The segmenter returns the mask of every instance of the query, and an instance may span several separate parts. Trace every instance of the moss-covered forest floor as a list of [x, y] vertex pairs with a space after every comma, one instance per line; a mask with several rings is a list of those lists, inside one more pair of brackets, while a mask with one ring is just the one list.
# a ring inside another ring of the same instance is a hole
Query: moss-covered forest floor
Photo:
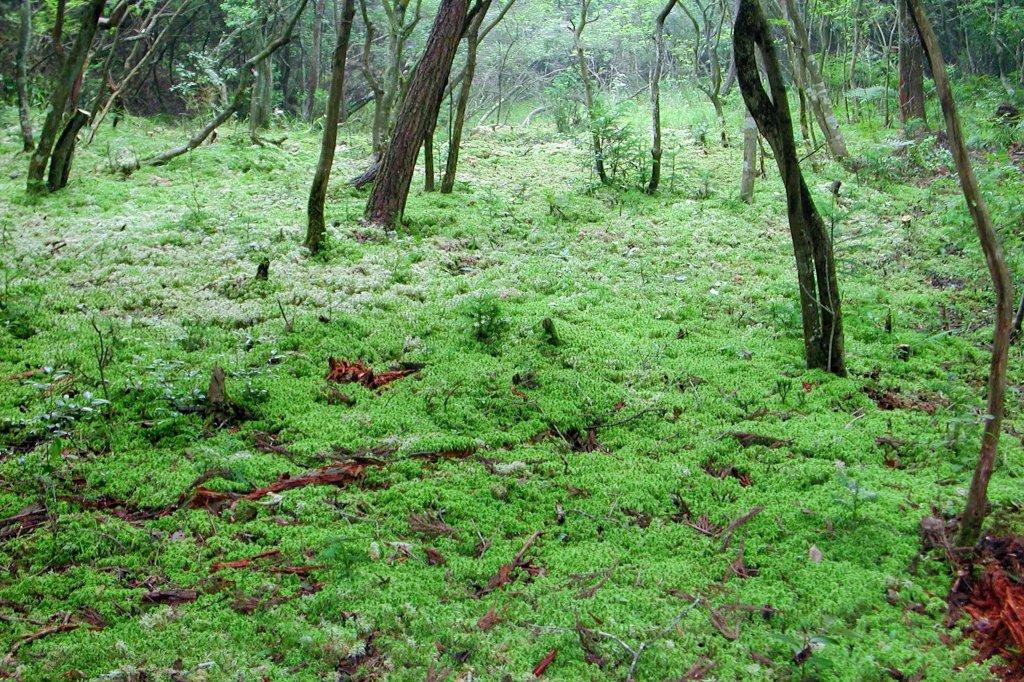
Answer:
[[[123, 178], [107, 170], [108, 158], [127, 146], [143, 156], [180, 141], [187, 130], [131, 117], [81, 151], [66, 191], [28, 204], [14, 111], [4, 110], [0, 142], [0, 206], [4, 264], [0, 335], [0, 650], [5, 671], [25, 679], [276, 679], [525, 680], [540, 672], [547, 679], [677, 679], [989, 679], [991, 661], [976, 663], [969, 639], [943, 624], [951, 575], [941, 556], [920, 553], [919, 520], [960, 511], [978, 447], [991, 327], [991, 285], [946, 152], [931, 141], [904, 145], [896, 131], [847, 126], [862, 167], [855, 173], [825, 159], [804, 164], [820, 207], [834, 227], [847, 331], [848, 379], [805, 370], [782, 188], [770, 160], [752, 206], [737, 201], [741, 150], [697, 143], [683, 113], [668, 116], [666, 178], [658, 196], [597, 188], [587, 169], [586, 149], [544, 125], [479, 130], [467, 141], [455, 194], [412, 194], [405, 229], [390, 234], [358, 224], [366, 194], [343, 185], [366, 164], [365, 131], [344, 132], [328, 202], [330, 248], [314, 260], [299, 247], [318, 134], [300, 126], [268, 132], [281, 146], [251, 147], [243, 123], [188, 157]], [[1018, 344], [1011, 355], [1008, 417], [991, 494], [995, 532], [1022, 531], [1024, 361]], [[1015, 272], [1021, 269], [1022, 176], [1002, 149], [979, 149], [976, 161]], [[414, 371], [381, 387], [325, 381], [330, 358]], [[213, 366], [222, 365], [235, 411], [210, 417], [205, 395]]]

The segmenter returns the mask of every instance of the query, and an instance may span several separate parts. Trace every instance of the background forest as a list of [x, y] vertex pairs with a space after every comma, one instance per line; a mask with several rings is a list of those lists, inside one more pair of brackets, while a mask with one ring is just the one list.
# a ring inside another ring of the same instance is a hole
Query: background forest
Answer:
[[533, 680], [1015, 680], [1024, 678], [1024, 355], [1019, 337], [1024, 310], [1024, 3], [1017, 0], [335, 0], [5, 0], [0, 6], [0, 611], [0, 677], [25, 680]]

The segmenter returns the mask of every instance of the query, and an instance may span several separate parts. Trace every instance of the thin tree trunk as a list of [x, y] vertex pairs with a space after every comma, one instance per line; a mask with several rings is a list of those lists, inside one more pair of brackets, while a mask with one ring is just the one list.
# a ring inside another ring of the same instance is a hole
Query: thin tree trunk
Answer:
[[591, 133], [595, 169], [602, 184], [609, 184], [609, 179], [606, 173], [603, 155], [603, 144], [600, 132], [597, 126], [597, 113], [591, 77], [581, 38], [583, 31], [592, 20], [588, 20], [588, 15], [590, 0], [582, 0], [579, 23], [573, 26], [573, 38], [575, 54], [580, 77], [583, 85], [584, 101]]
[[660, 181], [661, 161], [663, 155], [661, 118], [660, 109], [660, 83], [662, 76], [665, 53], [664, 25], [678, 0], [668, 0], [656, 19], [654, 36], [655, 54], [650, 80], [650, 96], [652, 116], [652, 140], [651, 155], [652, 159], [651, 172], [648, 184], [645, 190], [647, 194], [652, 195], [657, 191]]
[[[787, 210], [796, 263], [807, 366], [845, 376], [844, 346], [840, 300], [831, 239], [815, 206], [799, 166], [788, 99], [770, 28], [758, 0], [741, 0], [733, 35], [738, 77], [741, 91], [748, 110], [773, 150], [787, 196]], [[759, 74], [755, 51], [759, 46], [770, 87], [770, 97]]]
[[403, 214], [418, 153], [428, 127], [435, 121], [468, 12], [468, 0], [442, 0], [422, 56], [414, 71], [397, 120], [392, 140], [383, 156], [381, 166], [367, 203], [365, 217], [368, 222], [388, 226], [394, 226]]
[[230, 103], [213, 118], [210, 122], [197, 132], [183, 145], [145, 159], [144, 164], [158, 166], [193, 150], [199, 146], [221, 125], [244, 106], [246, 95], [252, 85], [255, 68], [289, 41], [295, 26], [309, 0], [300, 0], [298, 7], [281, 34], [271, 42], [261, 51], [247, 60], [239, 70], [239, 80]]
[[989, 376], [986, 416], [979, 459], [972, 478], [958, 538], [959, 546], [972, 546], [978, 539], [987, 511], [987, 489], [995, 462], [1004, 412], [1007, 364], [1013, 314], [1012, 285], [999, 240], [972, 167], [968, 150], [964, 141], [958, 113], [949, 83], [945, 64], [937, 38], [919, 0], [906, 0], [929, 61], [946, 124], [949, 147], [956, 164], [962, 190], [979, 238], [996, 294], [995, 327]]
[[744, 136], [743, 159], [740, 193], [740, 199], [746, 203], [753, 203], [756, 168], [756, 162], [758, 142], [758, 127], [753, 117], [748, 114], [744, 122], [743, 130]]
[[344, 89], [346, 60], [355, 11], [355, 0], [344, 0], [342, 15], [338, 24], [337, 43], [332, 58], [331, 81], [323, 129], [319, 160], [315, 171], [307, 208], [307, 231], [304, 245], [315, 255], [321, 248], [326, 230], [324, 212], [326, 193], [333, 163], [337, 141], [338, 123], [344, 103]]
[[319, 87], [320, 75], [320, 58], [322, 46], [322, 27], [325, 10], [325, 0], [315, 0], [312, 33], [311, 57], [309, 65], [306, 95], [303, 111], [304, 118], [307, 122], [312, 120], [315, 106], [315, 96]]
[[805, 90], [826, 141], [833, 156], [840, 160], [847, 159], [850, 155], [833, 109], [829, 95], [819, 69], [811, 52], [806, 26], [800, 16], [794, 0], [783, 0], [783, 7], [790, 25], [796, 60], [793, 68], [802, 70], [805, 84]]
[[32, 13], [31, 0], [22, 0], [20, 10], [20, 30], [17, 57], [17, 71], [16, 75], [20, 125], [23, 142], [23, 152], [29, 152], [35, 147], [31, 122], [28, 92], [28, 56], [31, 50], [32, 26]]
[[898, 32], [899, 84], [898, 93], [900, 121], [904, 125], [916, 118], [926, 123], [922, 49], [920, 40], [906, 0], [897, 0], [898, 10]]
[[79, 30], [72, 48], [65, 58], [51, 96], [49, 111], [40, 132], [38, 143], [30, 159], [27, 180], [27, 191], [31, 194], [38, 194], [44, 192], [46, 188], [43, 179], [58, 132], [61, 128], [65, 110], [88, 57], [106, 2], [106, 0], [91, 0], [85, 9]]
[[1019, 338], [1022, 332], [1022, 327], [1024, 327], [1024, 296], [1023, 294], [1014, 319], [1012, 333], [1015, 338]]
[[469, 102], [472, 83], [474, 78], [477, 59], [477, 52], [480, 39], [480, 26], [491, 4], [491, 0], [484, 0], [481, 8], [468, 26], [466, 33], [466, 63], [462, 73], [462, 83], [455, 109], [445, 169], [440, 188], [442, 194], [452, 193], [456, 177], [459, 155], [465, 122], [466, 112]]

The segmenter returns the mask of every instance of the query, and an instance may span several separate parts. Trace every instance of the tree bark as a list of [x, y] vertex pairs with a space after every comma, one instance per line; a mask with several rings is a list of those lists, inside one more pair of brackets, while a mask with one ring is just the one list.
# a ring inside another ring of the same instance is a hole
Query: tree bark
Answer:
[[446, 161], [446, 165], [440, 188], [441, 194], [450, 194], [453, 190], [457, 171], [458, 161], [468, 104], [477, 61], [477, 51], [480, 39], [480, 27], [492, 0], [484, 0], [481, 8], [471, 21], [466, 32], [466, 63], [461, 76], [462, 81], [453, 121], [451, 137]]
[[591, 0], [582, 0], [581, 5], [580, 17], [578, 23], [572, 25], [574, 49], [578, 68], [583, 87], [584, 103], [587, 112], [591, 133], [595, 169], [601, 184], [609, 184], [609, 179], [606, 173], [603, 155], [603, 144], [600, 131], [597, 124], [597, 116], [596, 105], [590, 73], [582, 41], [582, 34], [587, 25], [593, 21], [588, 16]]
[[[761, 133], [772, 147], [787, 196], [787, 211], [797, 270], [806, 362], [808, 366], [845, 376], [844, 346], [840, 300], [831, 241], [814, 203], [800, 169], [787, 95], [769, 26], [758, 0], [740, 0], [733, 36], [738, 79], [744, 100]], [[759, 46], [770, 90], [766, 92], [759, 72], [755, 51]]]
[[382, 158], [380, 169], [366, 206], [365, 219], [371, 223], [393, 227], [400, 218], [404, 211], [419, 150], [427, 130], [436, 117], [468, 12], [468, 0], [442, 0], [422, 56], [414, 71], [396, 123], [392, 140]]
[[662, 142], [662, 133], [660, 109], [660, 87], [666, 48], [665, 48], [664, 25], [678, 0], [668, 0], [656, 19], [654, 37], [655, 53], [650, 80], [650, 96], [652, 116], [652, 140], [651, 155], [652, 159], [651, 172], [648, 184], [645, 190], [647, 194], [652, 195], [657, 191], [660, 181], [661, 160], [663, 155]]
[[316, 0], [313, 17], [311, 55], [308, 73], [307, 89], [303, 112], [304, 119], [308, 122], [312, 120], [315, 106], [315, 96], [319, 87], [320, 75], [320, 58], [322, 46], [322, 27], [325, 10], [325, 0]]
[[1007, 365], [1013, 314], [1012, 284], [999, 240], [972, 167], [938, 40], [919, 0], [906, 0], [930, 64], [946, 125], [949, 147], [957, 167], [960, 182], [970, 215], [975, 225], [996, 295], [995, 325], [988, 385], [987, 412], [979, 458], [973, 475], [957, 541], [960, 546], [973, 546], [978, 539], [987, 511], [987, 489], [994, 466], [1003, 420]]
[[900, 122], [905, 125], [913, 119], [919, 119], [926, 124], [923, 66], [923, 52], [917, 30], [907, 4], [907, 0], [897, 0], [899, 25], [898, 60], [899, 83], [898, 92]]
[[43, 178], [72, 92], [86, 62], [107, 0], [91, 0], [86, 6], [79, 30], [72, 48], [64, 60], [50, 99], [50, 108], [40, 132], [38, 143], [30, 159], [27, 180], [27, 190], [29, 194], [40, 194], [46, 190]]
[[67, 185], [78, 134], [81, 129], [91, 118], [90, 112], [78, 109], [69, 119], [55, 145], [51, 157], [47, 183], [47, 187], [50, 192], [58, 191]]
[[782, 5], [789, 24], [791, 41], [793, 42], [795, 59], [794, 70], [799, 69], [802, 73], [806, 95], [831, 152], [836, 159], [843, 160], [849, 158], [849, 152], [832, 107], [830, 98], [822, 76], [811, 52], [807, 30], [794, 0], [782, 0]]
[[753, 203], [756, 168], [756, 159], [758, 143], [758, 127], [753, 117], [748, 114], [745, 120], [743, 128], [744, 135], [743, 160], [740, 193], [740, 199], [746, 203]]
[[338, 125], [344, 101], [344, 87], [346, 60], [355, 11], [355, 0], [345, 0], [338, 26], [337, 43], [333, 54], [330, 87], [323, 129], [319, 159], [315, 172], [308, 202], [307, 213], [308, 220], [305, 245], [314, 256], [321, 248], [325, 233], [324, 205], [336, 147]]
[[30, 109], [28, 97], [28, 57], [31, 48], [32, 28], [32, 13], [31, 0], [22, 0], [20, 10], [20, 30], [18, 48], [16, 60], [17, 64], [16, 84], [18, 98], [19, 116], [24, 152], [31, 152], [34, 147], [34, 141], [30, 115]]

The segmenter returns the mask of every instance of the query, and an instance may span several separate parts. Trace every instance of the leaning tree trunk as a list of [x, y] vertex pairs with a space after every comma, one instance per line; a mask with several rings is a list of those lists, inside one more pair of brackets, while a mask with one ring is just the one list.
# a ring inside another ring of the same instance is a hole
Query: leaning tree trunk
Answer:
[[922, 49], [921, 42], [907, 4], [907, 0], [898, 0], [899, 28], [898, 62], [899, 80], [898, 94], [900, 121], [905, 125], [913, 119], [918, 119], [926, 123]]
[[268, 44], [258, 53], [249, 58], [239, 69], [239, 80], [231, 100], [214, 118], [198, 131], [183, 145], [145, 159], [142, 163], [155, 166], [162, 165], [173, 159], [197, 148], [221, 125], [244, 106], [246, 95], [252, 86], [255, 69], [289, 41], [296, 25], [308, 1], [300, 0], [299, 5], [280, 35]]
[[1012, 284], [999, 240], [972, 167], [968, 150], [964, 142], [960, 121], [937, 38], [919, 0], [907, 0], [908, 7], [927, 55], [946, 124], [949, 147], [956, 165], [962, 190], [979, 238], [996, 294], [995, 327], [988, 384], [987, 411], [979, 459], [973, 475], [958, 538], [958, 545], [969, 546], [977, 542], [987, 511], [987, 488], [994, 467], [1003, 419], [1007, 365], [1013, 314]]
[[795, 0], [782, 0], [784, 9], [791, 27], [791, 32], [796, 60], [793, 68], [802, 70], [807, 96], [832, 155], [837, 159], [841, 160], [849, 158], [849, 152], [843, 135], [839, 127], [824, 80], [811, 52], [807, 29], [799, 13]]
[[[831, 240], [817, 211], [799, 166], [788, 99], [769, 26], [758, 0], [740, 0], [733, 36], [738, 82], [748, 110], [772, 148], [786, 191], [788, 216], [797, 270], [807, 367], [820, 369], [845, 376], [844, 348], [840, 301]], [[760, 47], [770, 91], [766, 92], [759, 72], [755, 50]]]
[[400, 219], [404, 211], [419, 150], [428, 128], [435, 120], [468, 12], [468, 0], [442, 0], [422, 56], [415, 69], [397, 119], [392, 139], [382, 158], [380, 168], [366, 206], [365, 219], [370, 223], [392, 226]]
[[28, 57], [31, 48], [32, 26], [32, 15], [31, 0], [22, 0], [20, 11], [20, 30], [16, 64], [17, 70], [16, 75], [20, 125], [23, 142], [23, 152], [29, 152], [35, 148], [31, 123], [27, 84], [28, 80]]
[[343, 104], [346, 59], [355, 10], [354, 0], [344, 0], [342, 14], [338, 26], [337, 44], [333, 53], [331, 79], [323, 130], [320, 154], [311, 189], [307, 209], [308, 221], [305, 245], [314, 256], [321, 247], [325, 233], [324, 205], [336, 147], [338, 126]]
[[27, 191], [31, 194], [38, 194], [44, 192], [46, 188], [43, 178], [59, 131], [64, 117], [64, 112], [87, 59], [107, 0], [91, 0], [84, 13], [79, 30], [72, 48], [63, 61], [59, 75], [50, 98], [50, 107], [40, 132], [38, 143], [30, 159], [27, 180]]
[[457, 170], [459, 156], [465, 121], [477, 60], [477, 50], [480, 39], [480, 27], [492, 0], [484, 0], [480, 9], [467, 28], [466, 37], [466, 63], [463, 69], [461, 77], [462, 82], [455, 110], [445, 169], [440, 188], [441, 194], [448, 194], [453, 191]]
[[743, 131], [744, 135], [743, 158], [740, 193], [740, 199], [747, 204], [753, 203], [756, 171], [756, 159], [759, 134], [757, 124], [753, 118], [748, 114], [744, 122]]
[[645, 192], [650, 195], [656, 192], [660, 182], [661, 160], [663, 155], [662, 142], [662, 132], [660, 110], [660, 83], [662, 76], [665, 51], [664, 25], [668, 17], [678, 0], [669, 0], [657, 17], [654, 36], [655, 48], [655, 56], [652, 68], [650, 84], [650, 96], [652, 116], [652, 142], [651, 155], [652, 159], [651, 174]]
[[77, 143], [78, 133], [88, 122], [91, 117], [90, 112], [78, 108], [70, 117], [54, 147], [51, 157], [47, 182], [47, 189], [52, 192], [60, 190], [66, 186], [69, 178], [72, 161]]

